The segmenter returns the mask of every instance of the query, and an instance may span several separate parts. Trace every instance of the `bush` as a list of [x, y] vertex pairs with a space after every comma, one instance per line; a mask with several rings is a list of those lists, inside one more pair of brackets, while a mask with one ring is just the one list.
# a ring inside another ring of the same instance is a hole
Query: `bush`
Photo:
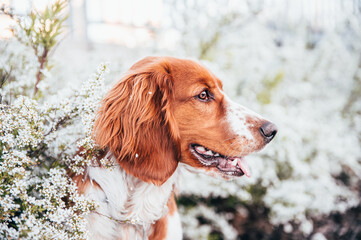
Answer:
[[[96, 73], [87, 80], [79, 91], [74, 92], [70, 98], [51, 103], [44, 101], [45, 90], [39, 87], [40, 82], [46, 78], [50, 69], [48, 53], [52, 51], [58, 39], [57, 37], [63, 28], [65, 17], [61, 16], [62, 9], [66, 6], [64, 1], [57, 1], [41, 14], [33, 12], [28, 16], [17, 20], [17, 25], [14, 32], [17, 40], [5, 43], [2, 49], [2, 61], [6, 62], [1, 69], [3, 79], [1, 88], [2, 102], [0, 106], [0, 211], [1, 218], [0, 227], [1, 238], [12, 239], [87, 239], [85, 215], [96, 207], [94, 203], [78, 193], [76, 185], [69, 177], [69, 170], [75, 173], [82, 173], [85, 165], [91, 163], [94, 152], [94, 144], [90, 136], [95, 112], [103, 92], [103, 76], [109, 70], [105, 64], [100, 65]], [[83, 152], [75, 157], [76, 148], [83, 149]], [[16, 50], [20, 47], [21, 51]]]

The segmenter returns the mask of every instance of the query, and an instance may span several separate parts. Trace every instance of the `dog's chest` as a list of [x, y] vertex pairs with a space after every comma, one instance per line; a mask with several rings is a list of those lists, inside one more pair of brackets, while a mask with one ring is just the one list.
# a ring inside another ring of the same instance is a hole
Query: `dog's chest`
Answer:
[[173, 186], [177, 177], [177, 171], [162, 186], [156, 186], [142, 181], [125, 173], [125, 171], [119, 167], [111, 169], [92, 167], [87, 170], [87, 174], [92, 183], [84, 194], [95, 201], [98, 206], [95, 212], [87, 216], [90, 239], [143, 239], [143, 233], [147, 236], [150, 234], [152, 224], [167, 213], [167, 202], [173, 190]]

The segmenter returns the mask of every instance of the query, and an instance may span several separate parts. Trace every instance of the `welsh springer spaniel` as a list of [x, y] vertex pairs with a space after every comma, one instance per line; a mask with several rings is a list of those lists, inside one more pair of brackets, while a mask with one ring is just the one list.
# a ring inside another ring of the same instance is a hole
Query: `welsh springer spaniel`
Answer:
[[80, 192], [95, 200], [98, 205], [97, 209], [87, 217], [91, 239], [130, 239], [173, 240], [182, 239], [181, 225], [174, 198], [175, 186], [179, 178], [180, 169], [185, 167], [198, 170], [227, 179], [244, 175], [250, 177], [250, 172], [244, 159], [246, 155], [261, 149], [274, 138], [277, 131], [276, 126], [259, 115], [231, 101], [222, 90], [222, 82], [212, 73], [197, 62], [169, 57], [148, 57], [133, 65], [123, 78], [114, 86], [106, 96], [98, 113], [94, 128], [95, 141], [105, 151], [106, 157], [116, 165], [115, 169], [100, 167], [88, 167], [80, 182], [76, 180]]

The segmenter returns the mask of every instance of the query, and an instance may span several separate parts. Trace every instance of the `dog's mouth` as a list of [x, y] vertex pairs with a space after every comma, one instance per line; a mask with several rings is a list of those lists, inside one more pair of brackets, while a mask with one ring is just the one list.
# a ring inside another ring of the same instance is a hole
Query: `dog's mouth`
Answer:
[[191, 144], [189, 148], [191, 153], [204, 165], [208, 167], [215, 167], [221, 172], [228, 175], [239, 176], [245, 175], [249, 178], [251, 175], [248, 166], [243, 157], [237, 157], [225, 156], [221, 154], [206, 148], [206, 147], [196, 144]]

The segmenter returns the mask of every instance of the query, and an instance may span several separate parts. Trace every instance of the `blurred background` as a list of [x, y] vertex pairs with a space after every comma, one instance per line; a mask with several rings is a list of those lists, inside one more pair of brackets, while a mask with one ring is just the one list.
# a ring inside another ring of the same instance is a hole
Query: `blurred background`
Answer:
[[[310, 239], [314, 240], [333, 239], [361, 239], [361, 58], [361, 0], [181, 0], [70, 0], [63, 13], [68, 15], [65, 28], [51, 54], [51, 68], [43, 71], [44, 77], [38, 86], [49, 102], [72, 94], [94, 70], [100, 62], [109, 62], [111, 71], [105, 81], [108, 88], [137, 60], [150, 55], [166, 55], [200, 60], [223, 81], [226, 93], [234, 100], [263, 115], [277, 124], [280, 131], [274, 140], [263, 151], [247, 158], [253, 175], [250, 179], [242, 178], [228, 182], [201, 175], [185, 173], [179, 188], [178, 205], [181, 212], [185, 239]], [[24, 82], [30, 81], [27, 75], [35, 72], [23, 68], [25, 62], [35, 61], [32, 51], [17, 42], [11, 27], [15, 20], [5, 13], [5, 8], [11, 9], [13, 15], [24, 16], [35, 10], [40, 12], [52, 1], [44, 0], [0, 0], [0, 6], [6, 6], [0, 14], [0, 70], [20, 74]], [[12, 86], [20, 88], [29, 83]]]

